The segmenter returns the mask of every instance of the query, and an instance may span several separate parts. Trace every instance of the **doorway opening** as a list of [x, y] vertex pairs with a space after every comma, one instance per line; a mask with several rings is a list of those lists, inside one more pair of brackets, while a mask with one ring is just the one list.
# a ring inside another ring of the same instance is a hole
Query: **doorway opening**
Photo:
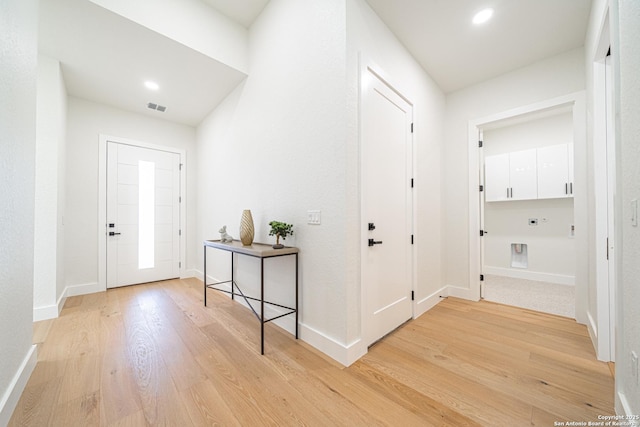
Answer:
[[514, 117], [483, 125], [480, 129], [483, 143], [481, 154], [483, 189], [480, 193], [482, 236], [482, 297], [491, 301], [575, 319], [575, 280], [576, 260], [574, 206], [573, 194], [579, 189], [574, 185], [573, 148], [573, 119], [571, 106], [566, 105]]

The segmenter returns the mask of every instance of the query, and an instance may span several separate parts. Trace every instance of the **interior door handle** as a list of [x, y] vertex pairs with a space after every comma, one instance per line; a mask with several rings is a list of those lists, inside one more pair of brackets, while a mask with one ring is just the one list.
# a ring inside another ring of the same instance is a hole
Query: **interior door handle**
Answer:
[[371, 238], [369, 239], [368, 240], [368, 245], [369, 247], [373, 246], [377, 244], [381, 244], [384, 242], [380, 241], [375, 241], [375, 240]]
[[117, 232], [119, 233], [113, 232], [109, 232], [109, 236], [121, 235], [121, 233]]

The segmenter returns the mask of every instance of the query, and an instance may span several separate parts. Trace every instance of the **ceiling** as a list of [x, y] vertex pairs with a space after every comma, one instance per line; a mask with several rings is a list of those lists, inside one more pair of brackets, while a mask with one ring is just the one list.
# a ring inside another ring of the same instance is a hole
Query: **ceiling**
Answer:
[[[591, 0], [366, 0], [385, 23], [442, 89], [446, 93], [472, 85], [528, 65], [548, 57], [583, 46], [591, 7]], [[487, 7], [494, 8], [493, 18], [483, 25], [474, 26], [471, 21], [475, 13]]]
[[[247, 75], [237, 70], [151, 30], [86, 0], [48, 0], [40, 2], [39, 47], [40, 52], [60, 61], [67, 90], [69, 95], [122, 109], [196, 127]], [[248, 6], [238, 19], [249, 24], [259, 14], [267, 0], [243, 0]], [[239, 0], [206, 0], [212, 4], [228, 9], [228, 13], [239, 13], [228, 6]], [[150, 91], [143, 86], [146, 80], [157, 81], [161, 86], [159, 91]], [[163, 112], [146, 108], [149, 102], [167, 107]]]
[[[48, 0], [40, 2], [39, 44], [41, 52], [60, 61], [68, 93], [73, 96], [195, 127], [246, 77], [243, 73], [86, 0]], [[548, 57], [583, 46], [592, 0], [366, 0], [381, 18], [443, 90], [449, 92], [489, 79]], [[201, 0], [248, 29], [270, 0]], [[488, 5], [496, 10], [493, 19], [476, 28], [470, 22], [474, 13]], [[151, 92], [142, 85], [145, 80], [156, 80], [162, 85], [159, 91]], [[168, 107], [164, 113], [147, 108], [149, 102]]]

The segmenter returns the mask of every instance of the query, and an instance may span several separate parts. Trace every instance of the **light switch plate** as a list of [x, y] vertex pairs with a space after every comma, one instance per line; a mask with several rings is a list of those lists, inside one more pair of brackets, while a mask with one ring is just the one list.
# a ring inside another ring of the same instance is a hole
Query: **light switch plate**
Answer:
[[319, 210], [309, 210], [307, 213], [308, 220], [308, 224], [315, 225], [320, 225], [321, 223], [321, 211]]

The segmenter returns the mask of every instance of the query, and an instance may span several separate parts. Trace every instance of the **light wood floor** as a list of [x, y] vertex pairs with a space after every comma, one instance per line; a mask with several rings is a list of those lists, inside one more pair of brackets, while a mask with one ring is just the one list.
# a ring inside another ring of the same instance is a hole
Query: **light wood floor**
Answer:
[[259, 355], [259, 324], [250, 312], [221, 294], [210, 290], [209, 308], [202, 307], [201, 281], [189, 279], [134, 286], [68, 299], [59, 319], [36, 323], [34, 337], [38, 345], [38, 363], [11, 419], [10, 426], [98, 426], [191, 425], [254, 426], [270, 425], [349, 426], [391, 425], [396, 426], [497, 426], [554, 425], [554, 421], [596, 421], [598, 415], [613, 415], [613, 380], [608, 364], [597, 362], [585, 328], [568, 319], [486, 302], [475, 303], [449, 298], [418, 319], [407, 324], [371, 348], [368, 354], [349, 368], [343, 368], [309, 346], [268, 323], [264, 356]]

